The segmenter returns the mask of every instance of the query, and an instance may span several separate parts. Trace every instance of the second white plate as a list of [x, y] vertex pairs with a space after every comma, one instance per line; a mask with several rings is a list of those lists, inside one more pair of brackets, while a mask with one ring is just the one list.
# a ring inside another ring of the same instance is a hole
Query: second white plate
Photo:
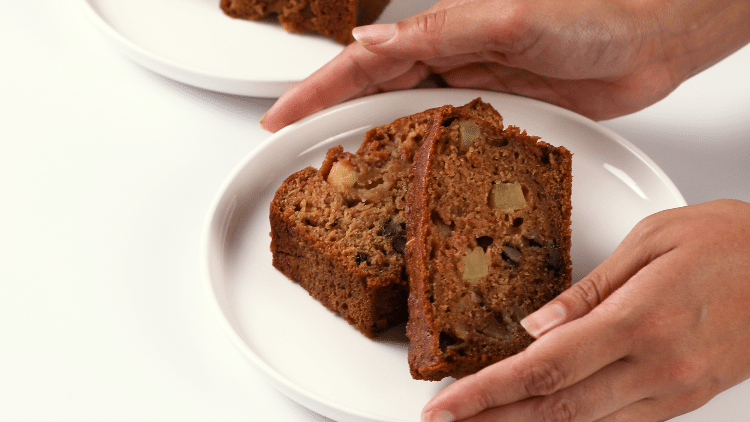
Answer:
[[[283, 30], [278, 23], [271, 21], [251, 21], [229, 18], [219, 7], [220, 0], [79, 0], [94, 25], [127, 56], [150, 70], [183, 83], [223, 93], [261, 97], [278, 97], [295, 83], [308, 76], [340, 52], [344, 46], [321, 36], [306, 34], [291, 34]], [[395, 22], [419, 12], [434, 4], [436, 0], [392, 0], [377, 22]]]
[[450, 381], [433, 383], [411, 379], [407, 362], [407, 341], [403, 326], [393, 329], [375, 340], [368, 339], [310, 297], [304, 290], [274, 269], [271, 264], [268, 207], [276, 189], [288, 175], [309, 165], [319, 166], [327, 149], [341, 143], [346, 150], [355, 152], [368, 128], [390, 122], [396, 118], [445, 104], [462, 105], [479, 96], [494, 106], [504, 117], [506, 124], [518, 126], [554, 145], [564, 145], [573, 152], [573, 243], [572, 252], [574, 281], [579, 280], [610, 254], [638, 220], [657, 211], [685, 205], [685, 201], [667, 176], [647, 157], [630, 143], [599, 124], [568, 111], [534, 100], [497, 93], [462, 90], [413, 90], [367, 97], [326, 110], [287, 128], [270, 137], [232, 172], [218, 194], [206, 222], [202, 254], [206, 283], [226, 331], [242, 353], [281, 391], [308, 408], [337, 421], [417, 422], [423, 405]]

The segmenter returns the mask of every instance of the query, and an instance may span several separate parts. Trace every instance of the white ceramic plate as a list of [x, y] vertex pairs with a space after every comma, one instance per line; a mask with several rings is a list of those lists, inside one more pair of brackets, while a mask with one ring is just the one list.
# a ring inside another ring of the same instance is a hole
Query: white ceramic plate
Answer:
[[[255, 22], [230, 18], [221, 11], [218, 0], [79, 0], [96, 27], [127, 56], [150, 70], [183, 83], [210, 90], [232, 94], [262, 97], [278, 97], [296, 82], [302, 80], [331, 59], [343, 49], [342, 45], [321, 36], [293, 34], [285, 32], [279, 24], [271, 21]], [[392, 0], [377, 22], [395, 22], [419, 12], [434, 4], [436, 0]]]
[[230, 337], [245, 356], [281, 391], [308, 408], [337, 421], [394, 421], [417, 422], [422, 405], [451, 381], [433, 382], [411, 380], [407, 362], [407, 343], [404, 326], [393, 329], [375, 340], [369, 340], [311, 298], [303, 289], [280, 274], [271, 265], [268, 208], [275, 190], [288, 175], [309, 165], [319, 166], [328, 148], [340, 143], [349, 151], [356, 151], [367, 129], [428, 108], [447, 104], [462, 105], [479, 96], [499, 110], [507, 124], [518, 126], [554, 145], [564, 145], [574, 153], [573, 226], [572, 256], [575, 282], [611, 253], [638, 220], [657, 211], [686, 205], [681, 195], [666, 175], [647, 157], [627, 141], [599, 124], [571, 112], [534, 100], [497, 93], [463, 90], [413, 90], [363, 98], [318, 113], [271, 136], [233, 171], [218, 194], [206, 221], [202, 257], [208, 288]]

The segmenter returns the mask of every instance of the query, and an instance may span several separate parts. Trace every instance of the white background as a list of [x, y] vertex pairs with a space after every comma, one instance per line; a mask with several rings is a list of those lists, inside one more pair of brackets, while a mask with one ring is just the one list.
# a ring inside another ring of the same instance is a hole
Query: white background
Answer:
[[[122, 56], [92, 27], [74, 0], [0, 1], [0, 421], [327, 421], [276, 392], [236, 351], [221, 330], [201, 278], [199, 248], [201, 232], [211, 201], [227, 175], [250, 151], [268, 136], [257, 123], [273, 100], [217, 94], [172, 81], [146, 70]], [[666, 100], [637, 114], [603, 123], [641, 148], [670, 176], [690, 204], [726, 197], [750, 201], [750, 48], [744, 49], [684, 84]], [[723, 394], [683, 420], [747, 421], [750, 386], [746, 383]]]

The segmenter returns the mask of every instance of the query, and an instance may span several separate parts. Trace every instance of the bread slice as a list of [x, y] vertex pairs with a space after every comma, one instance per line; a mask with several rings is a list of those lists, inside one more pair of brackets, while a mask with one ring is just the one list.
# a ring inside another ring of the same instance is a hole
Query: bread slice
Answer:
[[408, 237], [406, 260], [410, 283], [408, 335], [410, 340], [409, 363], [413, 379], [438, 380], [449, 376], [460, 378], [522, 350], [533, 340], [519, 324], [520, 320], [569, 287], [571, 282], [571, 223], [572, 155], [564, 147], [554, 147], [513, 126], [503, 129], [492, 122], [458, 108], [445, 106], [436, 113], [429, 133], [416, 157], [411, 170], [406, 216]]
[[[356, 154], [345, 152], [340, 145], [329, 150], [319, 170], [309, 167], [289, 176], [278, 189], [270, 206], [272, 264], [288, 277], [297, 282], [331, 311], [336, 312], [369, 338], [407, 319], [408, 284], [403, 255], [406, 239], [406, 218], [404, 212], [408, 187], [408, 173], [415, 154], [428, 130], [430, 121], [438, 109], [430, 109], [369, 130]], [[502, 125], [502, 117], [490, 106], [478, 99], [460, 109]]]
[[352, 30], [355, 26], [373, 23], [388, 4], [390, 0], [221, 0], [220, 7], [230, 17], [257, 20], [275, 16], [285, 30], [295, 33], [314, 31], [333, 39], [342, 44], [348, 44], [353, 41]]
[[403, 252], [406, 239], [404, 210], [408, 179], [408, 169], [426, 131], [432, 112], [425, 112], [396, 120], [392, 123], [369, 130], [357, 154], [345, 152], [340, 145], [329, 150], [319, 170], [309, 167], [289, 176], [277, 191], [270, 207], [273, 265], [288, 277], [297, 282], [332, 312], [336, 312], [369, 338], [407, 319], [408, 284], [404, 266]]

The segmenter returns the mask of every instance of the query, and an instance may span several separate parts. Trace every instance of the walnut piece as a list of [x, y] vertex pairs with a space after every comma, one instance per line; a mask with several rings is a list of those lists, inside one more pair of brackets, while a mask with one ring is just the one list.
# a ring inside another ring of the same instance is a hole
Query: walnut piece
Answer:
[[444, 223], [441, 219], [436, 219], [435, 224], [438, 230], [442, 236], [446, 238], [451, 236], [452, 232], [452, 228], [448, 225]]

